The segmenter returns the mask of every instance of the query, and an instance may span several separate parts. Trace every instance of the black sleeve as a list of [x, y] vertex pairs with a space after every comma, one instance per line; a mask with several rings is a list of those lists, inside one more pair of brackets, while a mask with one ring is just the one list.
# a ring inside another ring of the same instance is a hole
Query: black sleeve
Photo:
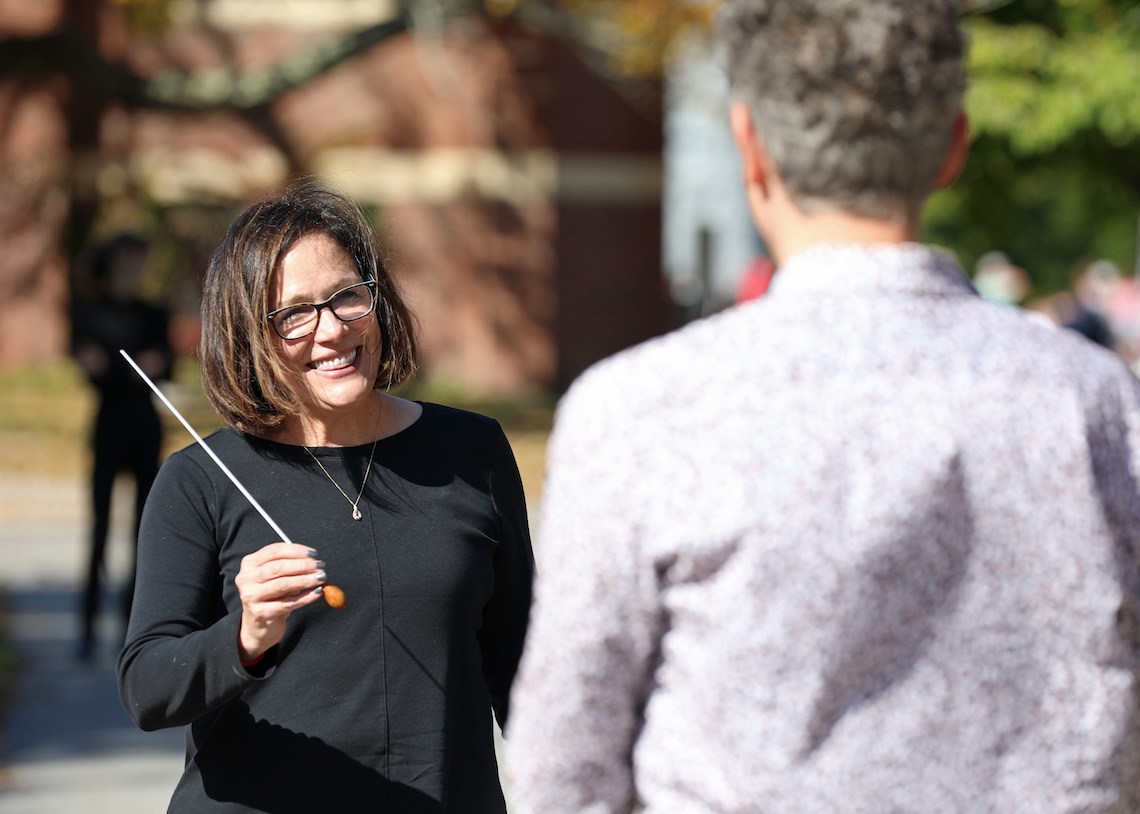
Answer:
[[499, 538], [494, 560], [495, 583], [492, 598], [484, 608], [482, 626], [478, 635], [483, 658], [483, 670], [496, 718], [501, 728], [505, 726], [509, 709], [509, 694], [522, 652], [531, 601], [534, 564], [525, 497], [515, 458], [507, 440], [500, 430], [491, 473], [491, 492], [499, 518]]
[[[145, 731], [188, 724], [238, 695], [258, 678], [242, 667], [237, 643], [241, 611], [227, 612], [221, 599], [215, 498], [213, 484], [202, 468], [184, 452], [175, 454], [164, 464], [148, 497], [139, 534], [136, 588], [126, 641], [117, 664], [120, 697], [129, 716]], [[272, 672], [273, 652], [259, 665], [261, 678]]]

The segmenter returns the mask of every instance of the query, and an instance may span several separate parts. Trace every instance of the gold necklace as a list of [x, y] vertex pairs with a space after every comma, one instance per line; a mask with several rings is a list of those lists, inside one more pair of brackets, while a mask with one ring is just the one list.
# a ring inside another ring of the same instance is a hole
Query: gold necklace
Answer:
[[363, 516], [358, 507], [367, 483], [372, 466], [376, 447], [379, 439], [379, 414], [378, 416], [377, 436], [373, 443], [368, 463], [357, 498], [354, 502], [334, 479], [314, 453], [306, 446], [302, 445], [325, 475], [352, 506], [352, 519], [359, 522]]
[[308, 447], [304, 447], [326, 476], [352, 506], [352, 519], [357, 521], [361, 520], [363, 516], [358, 507], [367, 483], [373, 461], [376, 446], [379, 439], [378, 437], [373, 444], [365, 474], [356, 500], [354, 502], [344, 491], [319, 460]]

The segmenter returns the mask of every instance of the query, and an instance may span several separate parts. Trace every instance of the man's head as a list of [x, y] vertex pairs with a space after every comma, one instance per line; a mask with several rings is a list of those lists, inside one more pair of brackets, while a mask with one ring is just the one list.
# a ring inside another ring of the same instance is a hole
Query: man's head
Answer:
[[964, 84], [961, 66], [963, 47], [956, 0], [726, 0], [716, 25], [734, 98], [746, 105], [759, 138], [794, 203], [806, 213], [835, 209], [868, 218], [889, 218], [917, 210], [945, 169]]

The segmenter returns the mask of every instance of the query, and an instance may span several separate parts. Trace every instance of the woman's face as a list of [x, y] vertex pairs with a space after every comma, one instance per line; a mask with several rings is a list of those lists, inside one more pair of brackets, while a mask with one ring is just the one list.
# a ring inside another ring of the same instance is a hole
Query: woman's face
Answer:
[[[380, 329], [374, 313], [350, 322], [343, 322], [328, 308], [321, 308], [314, 333], [295, 339], [283, 339], [274, 332], [272, 337], [285, 364], [297, 377], [290, 382], [301, 403], [303, 412], [315, 416], [328, 411], [369, 404], [378, 371], [381, 340]], [[354, 262], [332, 238], [322, 233], [312, 233], [302, 238], [285, 254], [270, 281], [270, 312], [297, 303], [321, 303], [342, 289], [360, 282], [361, 277]]]

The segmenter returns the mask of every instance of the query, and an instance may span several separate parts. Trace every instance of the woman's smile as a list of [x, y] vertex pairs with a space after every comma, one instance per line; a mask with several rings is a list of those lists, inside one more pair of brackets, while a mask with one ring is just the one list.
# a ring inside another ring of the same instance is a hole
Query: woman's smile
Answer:
[[344, 355], [329, 359], [315, 361], [310, 364], [311, 367], [321, 371], [333, 370], [350, 366], [357, 358], [360, 352], [361, 348], [358, 346], [348, 353]]

